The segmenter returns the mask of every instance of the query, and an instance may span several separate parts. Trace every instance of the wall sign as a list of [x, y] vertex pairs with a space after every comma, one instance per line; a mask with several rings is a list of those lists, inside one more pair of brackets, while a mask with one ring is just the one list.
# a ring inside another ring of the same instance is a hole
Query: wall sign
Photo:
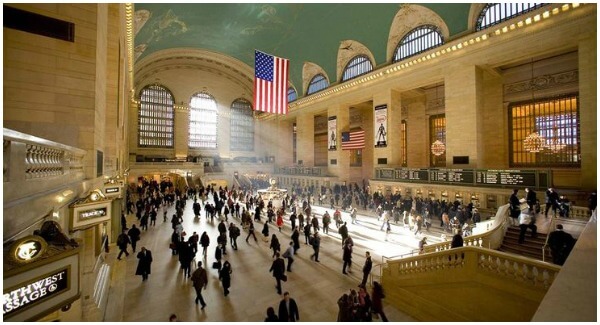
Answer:
[[3, 292], [3, 317], [9, 316], [22, 310], [46, 300], [65, 291], [69, 290], [70, 265], [46, 276], [28, 281], [16, 287], [11, 288]]
[[374, 124], [375, 122], [374, 129], [375, 133], [374, 135], [375, 147], [386, 147], [387, 145], [387, 104], [379, 105], [374, 108], [375, 112], [374, 115]]
[[333, 151], [337, 150], [337, 120], [336, 116], [330, 116], [328, 119], [328, 150]]
[[42, 256], [47, 247], [46, 241], [40, 236], [32, 235], [33, 236], [28, 236], [21, 239], [12, 244], [9, 254], [8, 258], [15, 262], [19, 264], [23, 264], [32, 262], [36, 260]]
[[105, 200], [95, 203], [88, 203], [80, 205], [76, 205], [72, 207], [71, 230], [75, 230], [88, 227], [87, 226], [98, 224], [110, 220], [111, 216], [111, 200]]
[[118, 193], [120, 191], [119, 187], [107, 187], [109, 188], [105, 188], [105, 193], [107, 194]]

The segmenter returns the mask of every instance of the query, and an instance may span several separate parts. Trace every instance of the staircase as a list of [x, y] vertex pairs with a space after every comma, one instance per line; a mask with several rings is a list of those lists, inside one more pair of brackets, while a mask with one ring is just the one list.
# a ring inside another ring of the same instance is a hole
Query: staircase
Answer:
[[510, 226], [507, 230], [502, 244], [498, 250], [504, 252], [516, 254], [531, 258], [548, 262], [552, 261], [549, 249], [545, 249], [545, 260], [542, 256], [542, 248], [545, 244], [547, 235], [539, 232], [537, 234], [537, 238], [531, 238], [531, 230], [528, 230], [525, 236], [525, 240], [523, 244], [518, 243], [520, 228], [516, 226]]

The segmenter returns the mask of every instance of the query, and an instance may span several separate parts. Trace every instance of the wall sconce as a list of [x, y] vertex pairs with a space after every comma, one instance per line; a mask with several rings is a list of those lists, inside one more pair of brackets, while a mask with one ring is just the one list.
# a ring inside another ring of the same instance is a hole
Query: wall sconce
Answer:
[[441, 194], [442, 197], [448, 197], [448, 195], [447, 191], [443, 191]]
[[471, 196], [471, 200], [479, 200], [478, 197], [478, 195], [474, 193], [472, 193]]
[[458, 191], [455, 195], [456, 198], [462, 198], [462, 194], [459, 192]]

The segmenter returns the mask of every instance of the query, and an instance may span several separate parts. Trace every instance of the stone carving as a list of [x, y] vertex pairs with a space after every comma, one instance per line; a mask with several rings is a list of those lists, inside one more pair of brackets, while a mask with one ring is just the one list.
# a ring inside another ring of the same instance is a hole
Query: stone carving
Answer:
[[28, 179], [35, 178], [39, 178], [60, 175], [64, 174], [63, 173], [62, 159], [65, 153], [62, 150], [54, 149], [47, 147], [28, 144], [26, 147], [26, 156], [25, 160], [26, 172], [26, 176]]
[[523, 81], [518, 82], [504, 85], [504, 95], [526, 91], [540, 90], [559, 86], [565, 84], [574, 83], [578, 82], [578, 70], [573, 70], [550, 75], [544, 75]]

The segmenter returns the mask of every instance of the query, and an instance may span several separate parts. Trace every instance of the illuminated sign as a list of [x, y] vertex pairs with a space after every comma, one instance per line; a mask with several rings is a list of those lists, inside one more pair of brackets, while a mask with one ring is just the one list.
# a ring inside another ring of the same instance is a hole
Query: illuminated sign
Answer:
[[113, 193], [117, 193], [119, 192], [119, 188], [117, 187], [108, 187], [110, 188], [105, 188], [105, 193], [108, 194]]
[[87, 220], [89, 219], [103, 217], [107, 215], [107, 209], [105, 208], [99, 208], [97, 209], [87, 210], [79, 212], [79, 220]]
[[47, 247], [47, 244], [43, 238], [39, 236], [28, 236], [19, 240], [12, 245], [11, 246], [9, 254], [9, 258], [18, 263], [28, 263], [40, 258]]
[[66, 267], [45, 276], [22, 284], [4, 291], [3, 296], [3, 316], [7, 317], [17, 312], [46, 300], [69, 289], [69, 285], [70, 267]]

